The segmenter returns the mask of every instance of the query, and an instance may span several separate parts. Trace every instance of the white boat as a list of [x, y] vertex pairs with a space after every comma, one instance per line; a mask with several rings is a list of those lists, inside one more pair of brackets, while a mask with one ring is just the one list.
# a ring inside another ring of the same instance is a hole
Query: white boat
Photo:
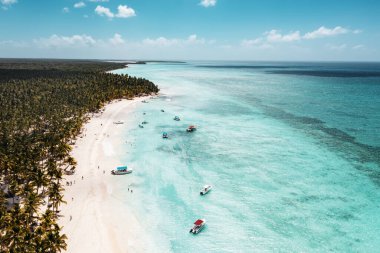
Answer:
[[194, 234], [198, 234], [204, 227], [206, 223], [206, 220], [204, 219], [199, 219], [194, 222], [194, 226], [191, 228], [189, 232]]
[[124, 122], [122, 121], [118, 121], [114, 122], [114, 124], [124, 124]]
[[204, 195], [208, 193], [212, 188], [212, 186], [210, 185], [205, 185], [200, 192], [200, 195]]
[[128, 167], [126, 166], [120, 166], [122, 167], [117, 167], [116, 170], [112, 170], [111, 173], [113, 175], [122, 175], [132, 173], [133, 170], [132, 169], [128, 169]]

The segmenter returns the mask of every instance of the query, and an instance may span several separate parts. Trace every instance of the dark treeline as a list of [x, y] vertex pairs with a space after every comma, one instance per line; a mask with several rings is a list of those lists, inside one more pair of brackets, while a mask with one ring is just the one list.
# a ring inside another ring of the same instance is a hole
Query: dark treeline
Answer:
[[70, 155], [71, 147], [69, 143], [80, 133], [82, 126], [88, 118], [89, 113], [98, 112], [106, 103], [115, 99], [128, 98], [158, 92], [158, 88], [151, 82], [145, 79], [107, 73], [111, 69], [123, 68], [126, 64], [95, 61], [41, 60], [0, 60], [0, 252], [58, 252], [66, 248], [66, 236], [62, 234], [57, 222], [60, 204], [64, 203], [62, 190], [63, 174], [68, 171], [74, 171], [76, 162]]

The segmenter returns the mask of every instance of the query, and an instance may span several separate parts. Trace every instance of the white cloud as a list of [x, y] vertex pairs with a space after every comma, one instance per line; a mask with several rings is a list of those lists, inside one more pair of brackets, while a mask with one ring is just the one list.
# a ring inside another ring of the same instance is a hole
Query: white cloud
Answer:
[[[33, 43], [40, 48], [51, 49], [51, 48], [60, 49], [77, 49], [104, 48], [102, 49], [108, 48], [110, 49], [116, 46], [126, 45], [126, 42], [119, 33], [115, 33], [113, 37], [104, 40], [100, 39], [96, 39], [89, 35], [83, 34], [81, 35], [63, 36], [55, 34], [51, 36], [46, 38], [42, 38], [34, 39]], [[2, 44], [0, 41], [0, 45]]]
[[95, 12], [99, 15], [102, 16], [106, 16], [113, 19], [114, 15], [110, 10], [110, 9], [99, 5], [95, 8]]
[[113, 35], [115, 36], [111, 38], [110, 37], [109, 42], [113, 45], [120, 45], [125, 44], [125, 41], [123, 40], [121, 35], [117, 33]]
[[119, 5], [118, 8], [118, 12], [115, 14], [108, 8], [98, 5], [95, 10], [96, 13], [101, 16], [106, 16], [111, 19], [115, 17], [120, 18], [127, 18], [131, 17], [136, 16], [135, 10], [131, 8], [126, 5]]
[[211, 7], [216, 5], [217, 1], [218, 0], [201, 0], [200, 5], [201, 5], [205, 7]]
[[159, 37], [155, 39], [152, 39], [148, 38], [143, 40], [142, 42], [144, 45], [159, 46], [171, 46], [178, 45], [176, 46], [197, 45], [209, 44], [213, 44], [216, 42], [214, 41], [206, 41], [206, 40], [202, 38], [198, 38], [197, 34], [193, 34], [188, 37], [189, 38], [184, 39], [180, 39], [176, 38], [169, 39], [164, 37]]
[[246, 39], [241, 42], [241, 45], [245, 47], [248, 47], [258, 45], [262, 43], [263, 41], [263, 39], [262, 38], [258, 38], [256, 39], [248, 40]]
[[134, 10], [134, 9], [131, 8], [126, 5], [119, 5], [118, 8], [118, 14], [117, 12], [116, 17], [123, 18], [127, 18], [131, 17], [136, 16], [136, 14]]
[[[277, 30], [273, 29], [264, 33], [264, 36], [253, 39], [246, 39], [241, 42], [241, 46], [246, 47], [258, 47], [265, 48], [272, 47], [271, 44], [281, 42], [292, 42], [305, 40], [309, 40], [334, 36], [348, 33], [357, 34], [361, 32], [361, 30], [352, 30], [338, 26], [334, 28], [327, 28], [323, 26], [311, 32], [308, 32], [303, 35], [298, 31], [291, 32], [287, 34], [283, 34]], [[339, 46], [332, 46], [330, 45], [326, 47], [330, 49], [336, 50], [339, 48], [341, 50], [345, 48], [341, 45]]]
[[86, 4], [85, 3], [81, 1], [81, 2], [76, 3], [74, 4], [74, 8], [82, 8], [86, 6]]
[[176, 39], [168, 39], [164, 37], [158, 37], [160, 38], [152, 39], [148, 38], [143, 40], [143, 44], [145, 45], [162, 46], [170, 46], [178, 44], [180, 42]]
[[331, 50], [334, 51], [342, 51], [346, 49], [347, 47], [347, 45], [345, 44], [336, 45], [332, 44], [327, 44], [326, 47]]
[[52, 48], [73, 47], [84, 47], [91, 46], [95, 45], [98, 42], [90, 36], [85, 34], [81, 35], [65, 36], [59, 36], [55, 34], [47, 38], [43, 38], [35, 39], [34, 42], [36, 45], [42, 48]]
[[268, 42], [290, 42], [297, 41], [301, 39], [301, 36], [299, 31], [288, 33], [290, 34], [283, 35], [276, 30], [272, 30], [270, 31], [265, 33], [267, 37], [266, 38]]
[[332, 36], [349, 33], [349, 30], [340, 26], [330, 29], [323, 26], [318, 29], [314, 31], [306, 33], [303, 37], [306, 39], [314, 39], [327, 37]]
[[17, 0], [0, 0], [0, 3], [4, 5], [11, 5], [17, 3]]
[[273, 46], [265, 40], [262, 38], [256, 38], [258, 39], [248, 40], [244, 40], [241, 42], [241, 46], [246, 47], [257, 48], [262, 49], [266, 49], [273, 48]]
[[365, 46], [361, 44], [357, 45], [356, 45], [351, 48], [355, 50], [360, 50], [365, 48]]
[[189, 44], [205, 44], [206, 40], [205, 42], [205, 39], [199, 39], [196, 34], [193, 34], [189, 36], [185, 42]]
[[16, 48], [24, 48], [29, 47], [29, 44], [27, 42], [21, 41], [7, 40], [5, 41], [0, 41], [0, 45], [6, 46], [10, 46]]
[[62, 10], [63, 13], [68, 13], [70, 11], [68, 7], [64, 7]]

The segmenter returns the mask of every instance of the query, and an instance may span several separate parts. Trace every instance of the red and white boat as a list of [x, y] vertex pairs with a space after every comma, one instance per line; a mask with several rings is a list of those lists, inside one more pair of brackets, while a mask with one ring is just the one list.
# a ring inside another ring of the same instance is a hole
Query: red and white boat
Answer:
[[194, 234], [198, 234], [204, 227], [206, 223], [206, 220], [204, 219], [198, 219], [198, 220], [194, 222], [194, 226], [191, 228], [189, 232]]
[[194, 125], [190, 125], [187, 129], [186, 131], [188, 132], [192, 132], [196, 131], [196, 127]]

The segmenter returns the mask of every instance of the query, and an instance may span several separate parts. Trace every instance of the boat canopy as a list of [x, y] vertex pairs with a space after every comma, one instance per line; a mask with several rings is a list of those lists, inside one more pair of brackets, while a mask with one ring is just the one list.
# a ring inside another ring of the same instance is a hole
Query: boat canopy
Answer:
[[193, 223], [195, 224], [193, 225], [197, 225], [198, 226], [202, 224], [203, 222], [203, 220], [199, 219]]
[[116, 168], [118, 169], [116, 170], [120, 171], [127, 170], [127, 166], [121, 166]]
[[191, 125], [187, 128], [192, 129], [190, 128], [195, 128], [195, 126], [193, 125]]

